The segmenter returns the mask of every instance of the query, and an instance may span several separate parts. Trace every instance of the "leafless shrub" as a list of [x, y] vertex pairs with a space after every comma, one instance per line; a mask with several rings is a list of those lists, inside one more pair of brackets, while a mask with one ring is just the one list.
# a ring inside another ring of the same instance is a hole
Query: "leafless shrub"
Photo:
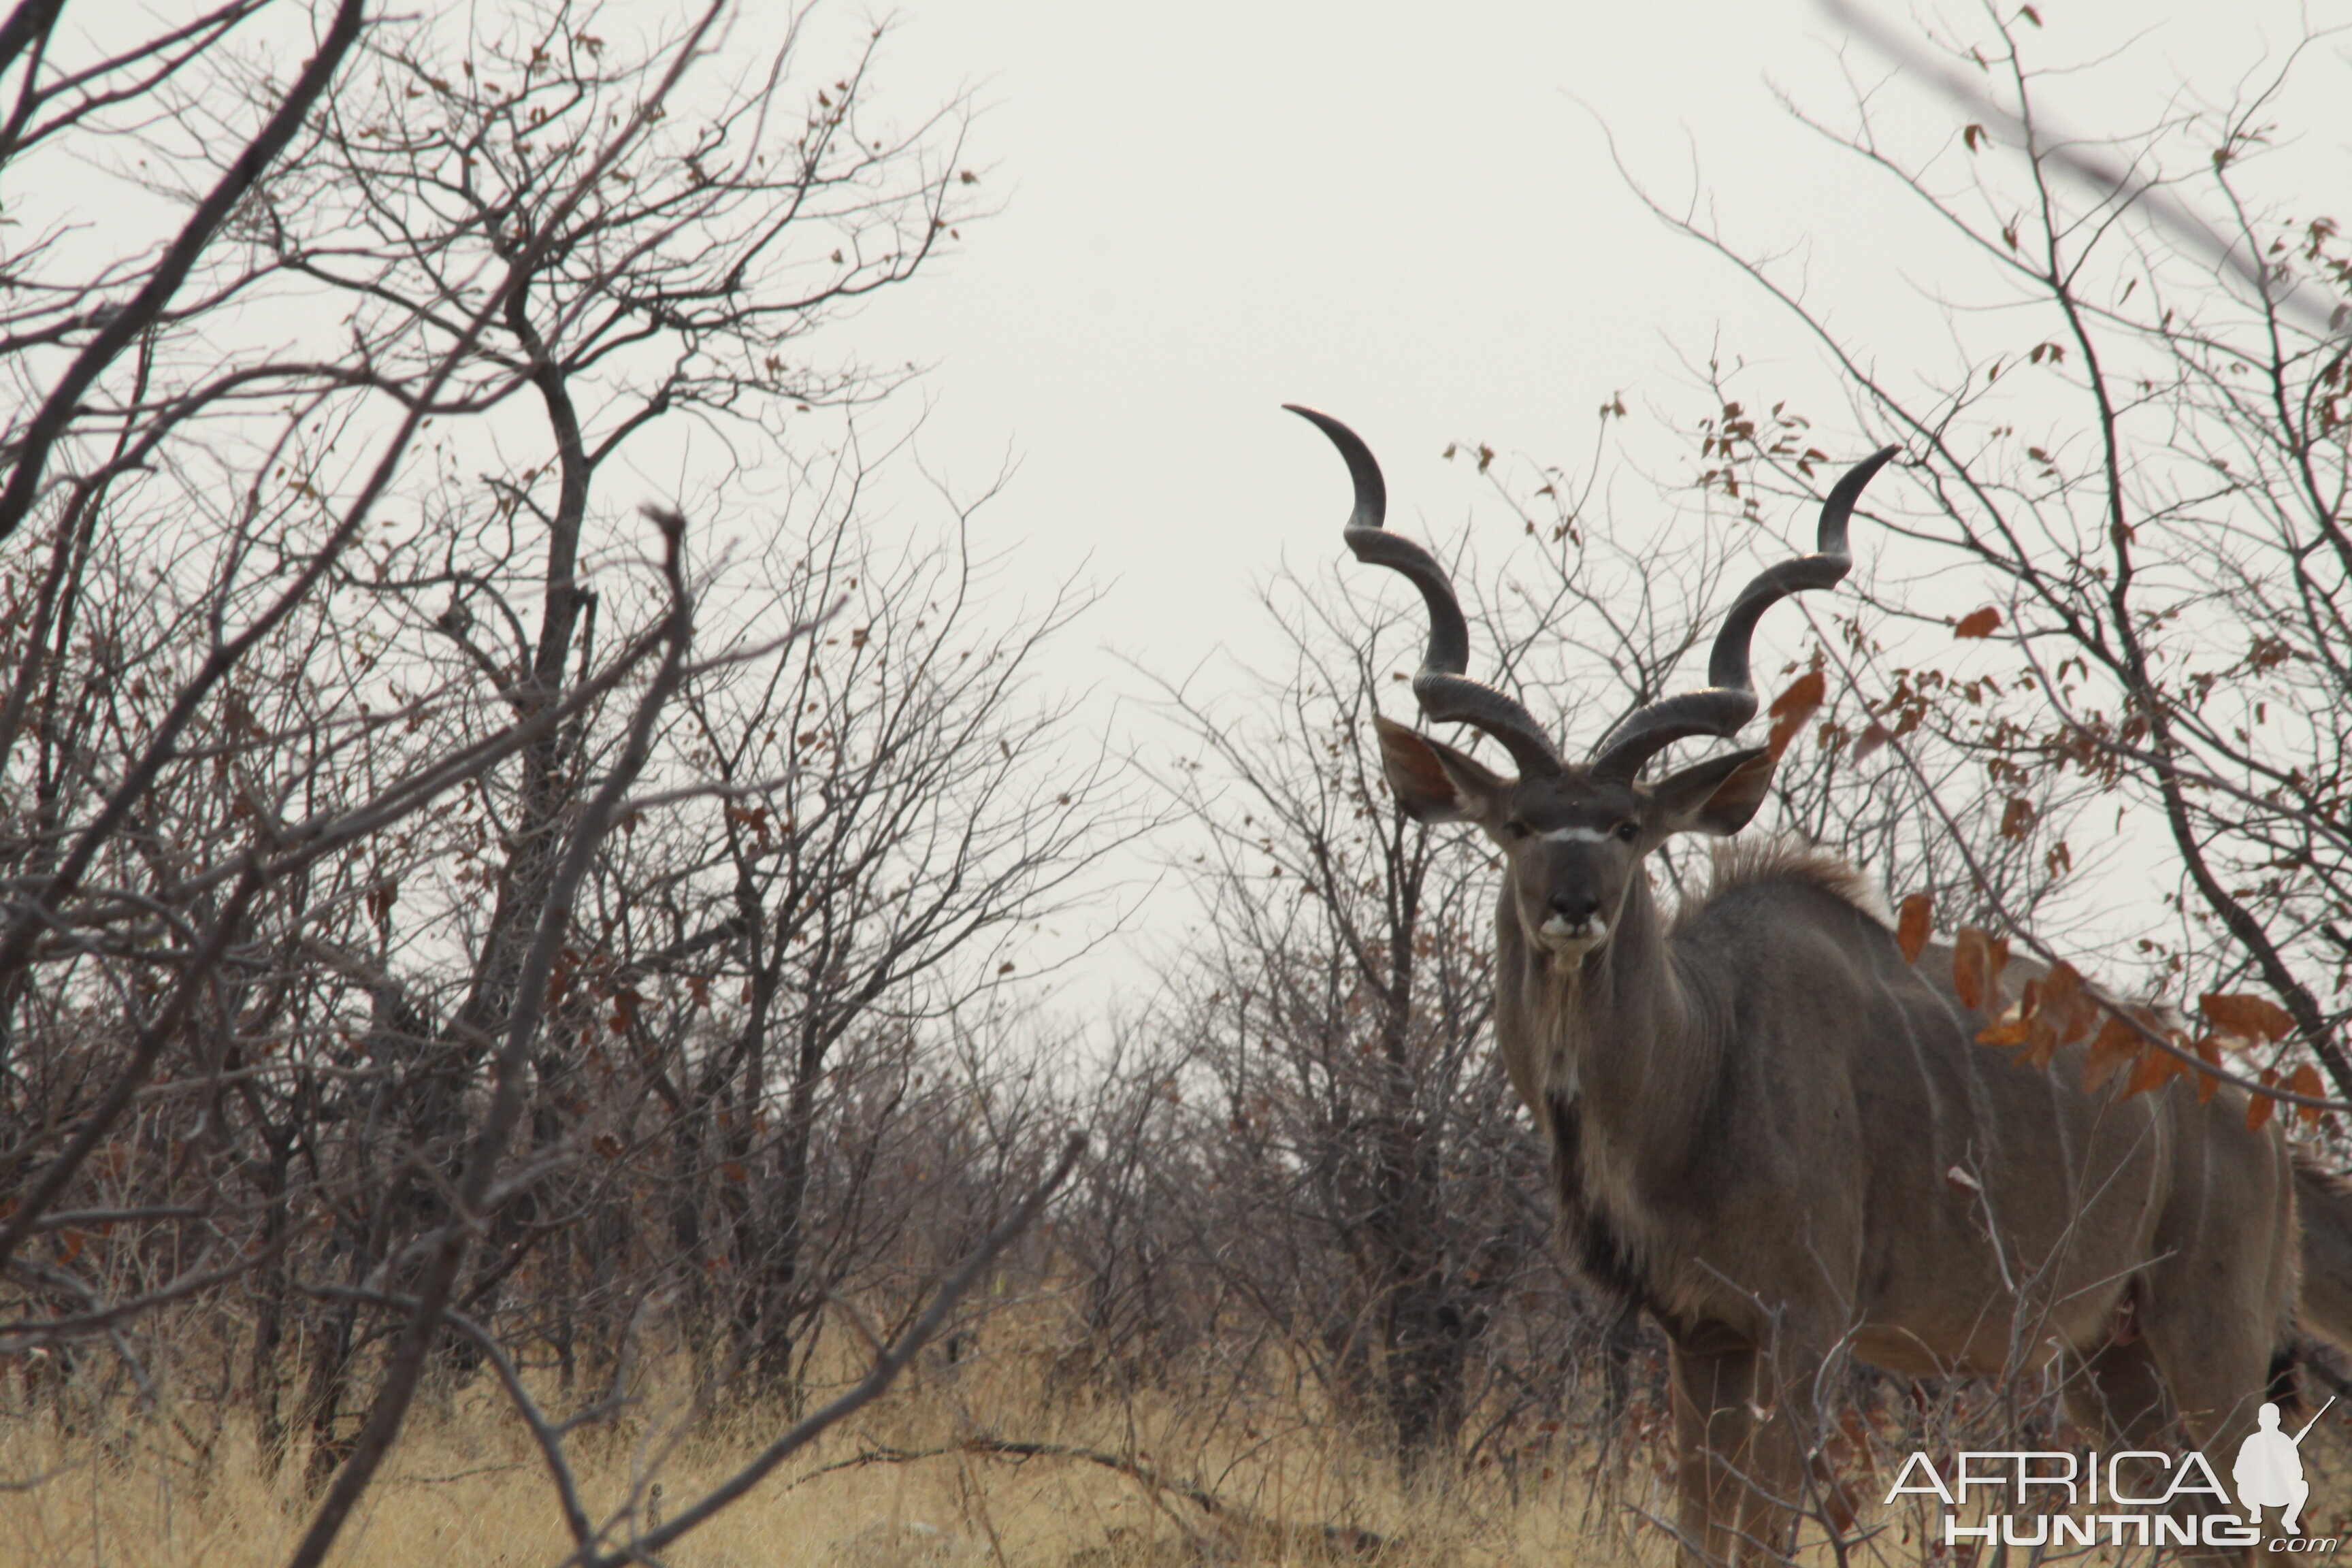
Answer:
[[[293, 1561], [321, 1559], [424, 1392], [493, 1375], [539, 1448], [583, 1563], [677, 1537], [890, 1380], [1029, 1222], [1076, 1159], [1050, 1108], [958, 1043], [957, 1022], [1045, 952], [1014, 944], [1105, 844], [1106, 771], [1065, 740], [1066, 712], [1031, 692], [1037, 650], [1085, 602], [1076, 592], [1008, 625], [978, 613], [961, 516], [946, 548], [894, 553], [866, 531], [854, 409], [894, 384], [810, 337], [856, 300], [912, 277], [961, 218], [961, 103], [880, 140], [866, 120], [877, 32], [815, 79], [795, 25], [760, 74], [719, 81], [713, 6], [643, 59], [600, 37], [590, 6], [363, 24], [356, 4], [327, 11], [290, 85], [265, 64], [309, 19], [293, 5], [231, 5], [100, 57], [48, 6], [21, 6], [0, 30], [13, 120], [0, 139], [12, 187], [63, 205], [13, 205], [5, 365], [20, 389], [0, 526], [28, 544], [7, 571], [0, 687], [0, 1345], [39, 1361], [57, 1399], [134, 1397], [208, 1466], [232, 1407], [250, 1405], [265, 1471], [296, 1460], [319, 1510]], [[810, 1412], [732, 1480], [641, 1532], [636, 1506], [592, 1521], [569, 1475], [570, 1447], [630, 1409], [634, 1363], [675, 1343], [701, 1364], [701, 1409], [736, 1375]], [[759, 518], [760, 549], [718, 547], [739, 516], [715, 501], [689, 519], [609, 493], [617, 462], [683, 418], [726, 434], [736, 473], [782, 474], [792, 511]], [[69, 251], [63, 169], [92, 157], [181, 221], [92, 279]], [[817, 1326], [844, 1300], [878, 1324], [854, 1386], [824, 1402], [807, 1381]], [[563, 1409], [538, 1404], [542, 1359]]]

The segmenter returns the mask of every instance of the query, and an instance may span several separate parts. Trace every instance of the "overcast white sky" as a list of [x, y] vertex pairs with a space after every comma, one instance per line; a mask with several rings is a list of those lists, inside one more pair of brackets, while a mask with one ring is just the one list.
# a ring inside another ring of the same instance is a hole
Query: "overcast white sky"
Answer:
[[[1711, 341], [1810, 374], [1811, 351], [1743, 279], [1643, 211], [1612, 163], [1605, 125], [1629, 166], [1660, 195], [1712, 203], [1725, 227], [1758, 249], [1808, 248], [1811, 295], [1891, 361], [1944, 347], [1927, 291], [1968, 290], [1914, 202], [1790, 118], [1777, 91], [1831, 119], [1850, 119], [1859, 84], [1896, 127], [1948, 138], [1964, 118], [1805, 4], [1672, 0], [1612, 6], [1500, 0], [1436, 5], [1212, 0], [1153, 8], [1055, 0], [912, 0], [898, 10], [880, 87], [917, 106], [968, 83], [983, 107], [968, 155], [1000, 207], [929, 280], [875, 304], [852, 331], [861, 351], [929, 362], [924, 460], [968, 487], [1016, 460], [1012, 489], [984, 517], [983, 541], [1014, 552], [1005, 585], [1045, 584], [1087, 557], [1108, 597], [1065, 649], [1074, 689], [1133, 688], [1115, 652], [1181, 676], [1223, 644], [1245, 655], [1258, 634], [1253, 586], [1279, 565], [1338, 552], [1345, 475], [1319, 437], [1277, 406], [1305, 401], [1340, 415], [1371, 440], [1390, 476], [1393, 523], [1430, 538], [1512, 525], [1442, 449], [1462, 437], [1559, 461], [1582, 460], [1605, 397], [1696, 406], [1675, 352], [1704, 355]], [[2079, 129], [2137, 127], [2189, 84], [2206, 99], [2227, 99], [2303, 32], [2352, 17], [2347, 5], [2050, 3], [2032, 38], [2048, 64], [2091, 67], [2061, 85], [2064, 118]], [[2336, 63], [2315, 59], [2279, 112], [2315, 167], [2341, 174], [2347, 130]], [[1953, 29], [1984, 37], [1984, 13], [1952, 5]], [[1837, 457], [1866, 446], [1838, 430]]]
[[[1845, 73], [1878, 85], [1889, 68], [1808, 4], [1659, 0], [1639, 5], [1196, 3], [1154, 8], [1040, 0], [910, 0], [886, 62], [884, 91], [924, 95], [968, 80], [984, 107], [970, 153], [1003, 207], [935, 277], [876, 306], [856, 327], [858, 345], [933, 363], [927, 455], [974, 479], [1010, 451], [1021, 472], [991, 525], [1034, 548], [1039, 572], [1087, 551], [1116, 593], [1102, 637], [1160, 657], [1220, 633], [1283, 550], [1336, 550], [1344, 478], [1318, 437], [1276, 406], [1307, 401], [1348, 418], [1383, 458], [1402, 521], [1464, 527], [1475, 487], [1437, 456], [1456, 437], [1563, 459], [1588, 449], [1593, 409], [1615, 389], [1685, 403], [1672, 346], [1810, 357], [1748, 284], [1642, 210], [1612, 164], [1601, 125], [1654, 191], [1715, 203], [1727, 228], [1760, 249], [1813, 244], [1814, 292], [1862, 337], [1936, 330], [1917, 289], [1945, 285], [1915, 204], [1790, 119], [1775, 87], [1833, 118], [1852, 112]], [[2128, 50], [2080, 79], [2078, 126], [2147, 117], [2187, 79], [2220, 97], [2299, 34], [2296, 5], [2231, 3], [2177, 7], [2053, 0], [2036, 40], [2054, 65]], [[2339, 156], [2352, 120], [2309, 92], [2281, 114]], [[1885, 107], [1950, 134], [1962, 118], [1922, 89], [1894, 80], [1878, 88]], [[1955, 5], [1955, 25], [1984, 33], [1981, 13]], [[2343, 80], [2319, 61], [2306, 86]]]
[[[1254, 589], [1281, 565], [1336, 558], [1348, 489], [1328, 446], [1278, 405], [1304, 401], [1340, 416], [1370, 438], [1389, 473], [1393, 524], [1438, 544], [1515, 526], [1444, 447], [1460, 438], [1574, 464], [1590, 455], [1595, 408], [1612, 394], [1690, 415], [1699, 399], [1675, 361], [1717, 342], [1811, 389], [1813, 413], [1842, 413], [1841, 391], [1791, 323], [1720, 259], [1667, 230], [1633, 198], [1609, 150], [1665, 201], [1700, 201], [1743, 247], [1790, 253], [1843, 331], [1892, 363], [1943, 364], [1948, 327], [1931, 297], [1980, 298], [1980, 286], [1913, 199], [1793, 120], [1777, 94], [1842, 122], [1866, 91], [1884, 126], [1926, 148], [1949, 140], [1964, 117], [1836, 26], [1811, 0], [1657, 0], [1605, 6], [1546, 0], [1460, 0], [1442, 5], [1329, 0], [1201, 0], [1153, 7], [1076, 0], [902, 0], [868, 100], [913, 121], [968, 89], [980, 110], [964, 158], [995, 211], [910, 288], [886, 291], [833, 339], [872, 361], [929, 363], [898, 416], [928, 410], [916, 448], [926, 470], [975, 491], [1011, 461], [1018, 471], [978, 528], [1003, 595], [1040, 596], [1084, 566], [1106, 598], [1066, 639], [1053, 677], [1102, 706], [1142, 685], [1120, 658], [1214, 685], [1220, 647], [1244, 658], [1267, 639]], [[2064, 121], [2083, 131], [2135, 129], [2191, 94], [2226, 100], [2313, 29], [2352, 23], [2352, 2], [2049, 0], [2025, 35], [2048, 66], [2085, 68], [2047, 87]], [[2308, 171], [2315, 208], [2348, 206], [2343, 37], [2305, 65], [2275, 118], [2303, 140], [2284, 168]], [[875, 12], [835, 0], [815, 7], [802, 79], [828, 80]], [[922, 536], [940, 510], [910, 472], [887, 496], [890, 528]], [[674, 31], [685, 0], [614, 0], [609, 21]], [[1680, 527], [1637, 480], [1620, 492], [1616, 515]], [[1077, 978], [1082, 992], [1135, 974], [1134, 959], [1108, 952]], [[691, 494], [694, 475], [645, 467], [647, 500]], [[1139, 912], [1146, 935], [1170, 936], [1184, 903], [1172, 898]], [[737, 59], [784, 13], [752, 9], [739, 25]], [[1820, 443], [1843, 458], [1877, 443], [1827, 422]], [[1952, 33], [1987, 37], [1986, 13], [1960, 3], [1946, 9]], [[1937, 14], [1879, 5], [1875, 14], [1913, 29]], [[1984, 602], [1979, 589], [1950, 576], [1956, 611]], [[84, 25], [135, 0], [76, 7]]]

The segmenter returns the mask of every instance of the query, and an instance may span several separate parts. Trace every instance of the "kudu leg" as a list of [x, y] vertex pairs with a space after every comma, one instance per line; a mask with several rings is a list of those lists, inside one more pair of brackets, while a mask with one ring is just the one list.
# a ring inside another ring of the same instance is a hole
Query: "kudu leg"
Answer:
[[1721, 1568], [1744, 1562], [1768, 1562], [1785, 1555], [1793, 1543], [1794, 1518], [1788, 1507], [1801, 1485], [1796, 1424], [1780, 1404], [1780, 1383], [1810, 1393], [1812, 1379], [1769, 1376], [1771, 1361], [1759, 1347], [1727, 1329], [1713, 1325], [1673, 1339], [1671, 1363], [1677, 1459], [1679, 1560], [1684, 1568]]
[[[2274, 1356], [2288, 1336], [2299, 1243], [2292, 1171], [2283, 1148], [2275, 1143], [2252, 1149], [2211, 1141], [2207, 1147], [2215, 1174], [2209, 1189], [2229, 1193], [2237, 1200], [2225, 1215], [2209, 1199], [2182, 1208], [2158, 1234], [2167, 1254], [2152, 1265], [2137, 1305], [2144, 1341], [2170, 1395], [2172, 1410], [2227, 1486], [2242, 1444], [2257, 1427]], [[2252, 1562], [2257, 1549], [2215, 1548], [2202, 1554], [2208, 1560]], [[2207, 1496], [2182, 1512], [2228, 1511], [2231, 1501]]]
[[[2111, 1342], [2080, 1363], [2067, 1383], [2064, 1394], [2067, 1415], [2094, 1448], [2110, 1452], [2120, 1448], [2158, 1451], [2172, 1432], [2172, 1410], [2162, 1374], [2145, 1340], [2138, 1336], [2135, 1322], [2129, 1338]], [[2144, 1459], [2126, 1468], [2122, 1483], [2144, 1496], [2151, 1485], [2160, 1492], [2167, 1478]]]
[[[2181, 1312], [2178, 1321], [2157, 1310], [2149, 1313], [2148, 1344], [2193, 1446], [2207, 1455], [2224, 1487], [2231, 1485], [2232, 1465], [2245, 1438], [2257, 1428], [2259, 1410], [2266, 1396], [2270, 1365], [2282, 1330], [2249, 1302], [2242, 1316], [2232, 1321], [2209, 1311]], [[2256, 1548], [2217, 1548], [2201, 1554], [2208, 1561], [2248, 1563], [2255, 1560]], [[2235, 1511], [2231, 1500], [2204, 1497], [2182, 1512]], [[2265, 1531], [2275, 1538], [2278, 1521], [2273, 1517]]]
[[[2227, 1486], [2231, 1462], [2244, 1435], [2253, 1428], [2252, 1409], [2260, 1395], [2269, 1357], [2258, 1322], [2250, 1321], [2248, 1332], [2220, 1331], [2217, 1343], [2179, 1344], [2178, 1333], [2167, 1334], [2159, 1318], [2146, 1336], [2109, 1344], [2083, 1363], [2081, 1374], [2069, 1382], [2068, 1416], [2102, 1447], [2165, 1451], [2184, 1425], [2191, 1445], [2205, 1453]], [[2166, 1489], [2170, 1471], [2154, 1460], [2144, 1460], [2126, 1468], [2124, 1483], [2144, 1495]], [[2182, 1555], [2189, 1561], [2212, 1563], [2250, 1562], [2248, 1548], [2200, 1548]], [[2222, 1500], [2199, 1494], [2183, 1499], [2174, 1511], [2183, 1518], [2230, 1509]]]

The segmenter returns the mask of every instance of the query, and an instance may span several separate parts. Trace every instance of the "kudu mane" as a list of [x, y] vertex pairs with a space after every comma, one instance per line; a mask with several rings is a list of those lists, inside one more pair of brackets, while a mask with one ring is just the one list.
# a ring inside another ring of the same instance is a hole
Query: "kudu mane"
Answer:
[[1400, 571], [1422, 592], [1432, 633], [1412, 691], [1425, 719], [1474, 725], [1510, 751], [1517, 779], [1386, 717], [1377, 721], [1385, 772], [1401, 807], [1424, 822], [1473, 822], [1502, 848], [1505, 870], [1496, 922], [1496, 1040], [1512, 1083], [1549, 1137], [1563, 1241], [1590, 1281], [1654, 1316], [1671, 1345], [1681, 1551], [1685, 1565], [1786, 1552], [1835, 1365], [1849, 1352], [1907, 1375], [2056, 1375], [2075, 1425], [2137, 1451], [2168, 1440], [2180, 1424], [2212, 1456], [2234, 1453], [2296, 1321], [2352, 1350], [2352, 1187], [2291, 1156], [2277, 1121], [2252, 1130], [2236, 1088], [2201, 1098], [2190, 1078], [2143, 1094], [2081, 1089], [2084, 1047], [2066, 1046], [2048, 1072], [2021, 1073], [1974, 1041], [1988, 1019], [1954, 994], [1948, 949], [1907, 960], [1873, 886], [1845, 862], [1787, 838], [1717, 848], [1706, 888], [1663, 911], [1651, 889], [1646, 857], [1675, 833], [1738, 834], [1766, 798], [1774, 758], [1760, 747], [1722, 753], [1645, 780], [1648, 762], [1678, 740], [1735, 737], [1756, 712], [1748, 645], [1759, 616], [1788, 593], [1832, 587], [1849, 568], [1847, 525], [1864, 484], [1896, 451], [1886, 447], [1843, 474], [1823, 503], [1815, 552], [1766, 568], [1736, 598], [1710, 650], [1707, 687], [1644, 705], [1573, 764], [1521, 703], [1467, 677], [1468, 630], [1445, 573], [1423, 548], [1384, 529], [1385, 489], [1369, 448], [1336, 419], [1300, 408], [1345, 457], [1356, 493], [1344, 540], [1360, 560]]
[[1872, 921], [1892, 931], [1894, 924], [1877, 887], [1847, 861], [1791, 835], [1756, 840], [1730, 839], [1710, 846], [1709, 879], [1705, 888], [1678, 904], [1667, 929], [1670, 936], [1677, 934], [1715, 900], [1749, 884], [1784, 883], [1819, 889], [1849, 905]]

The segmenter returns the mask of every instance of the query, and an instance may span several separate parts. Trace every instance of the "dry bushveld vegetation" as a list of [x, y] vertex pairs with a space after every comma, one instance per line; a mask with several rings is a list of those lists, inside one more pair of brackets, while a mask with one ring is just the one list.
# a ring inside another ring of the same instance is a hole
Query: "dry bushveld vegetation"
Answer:
[[[1644, 1519], [1671, 1515], [1671, 1488], [1650, 1364], [1634, 1369], [1640, 1392], [1613, 1416], [1601, 1394], [1557, 1432], [1527, 1423], [1509, 1444], [1435, 1486], [1402, 1483], [1381, 1432], [1291, 1390], [1154, 1390], [1122, 1398], [1072, 1397], [1057, 1373], [1054, 1326], [1069, 1329], [1070, 1297], [1054, 1290], [982, 1313], [959, 1359], [928, 1355], [887, 1400], [813, 1447], [801, 1467], [756, 1491], [662, 1559], [677, 1565], [1037, 1563], [1088, 1568], [1192, 1564], [1655, 1563], [1669, 1554]], [[233, 1421], [209, 1451], [185, 1430], [111, 1402], [79, 1422], [16, 1407], [0, 1454], [11, 1476], [42, 1480], [0, 1498], [0, 1546], [12, 1561], [59, 1564], [276, 1564], [294, 1547], [310, 1503], [289, 1473], [269, 1481], [243, 1425]], [[479, 1385], [429, 1397], [337, 1550], [354, 1568], [428, 1562], [463, 1568], [560, 1561], [569, 1543], [535, 1454], [494, 1389]], [[599, 1511], [635, 1504], [647, 1521], [736, 1469], [765, 1436], [755, 1415], [695, 1418], [691, 1378], [665, 1367], [647, 1372], [629, 1412], [577, 1457], [583, 1493]], [[1902, 1391], [1864, 1383], [1836, 1453], [1849, 1477], [1885, 1481], [1914, 1446], [1998, 1443], [2008, 1419], [1984, 1400], [1949, 1394], [1924, 1412]], [[2305, 1521], [2311, 1535], [2352, 1535], [2352, 1452], [2336, 1431], [2306, 1461], [2316, 1505]], [[1927, 1510], [1870, 1508], [1856, 1525], [1858, 1560], [1914, 1563]], [[1817, 1542], [1803, 1556], [1833, 1560]]]
[[[1035, 1357], [988, 1354], [924, 1366], [887, 1404], [826, 1438], [799, 1472], [766, 1485], [663, 1559], [679, 1564], [1032, 1563], [1079, 1564], [1549, 1560], [1611, 1549], [1606, 1516], [1618, 1489], [1547, 1442], [1548, 1467], [1527, 1460], [1517, 1483], [1491, 1469], [1437, 1492], [1402, 1489], [1383, 1445], [1308, 1400], [1223, 1402], [1213, 1419], [1168, 1394], [1107, 1406], [1050, 1395]], [[47, 1563], [276, 1563], [293, 1548], [309, 1510], [299, 1486], [263, 1479], [249, 1441], [229, 1444], [206, 1484], [176, 1434], [148, 1424], [100, 1441], [24, 1422], [10, 1434], [11, 1474], [53, 1468], [48, 1482], [0, 1502], [0, 1538], [12, 1560]], [[457, 1394], [416, 1414], [393, 1461], [348, 1529], [336, 1561], [355, 1563], [521, 1564], [559, 1560], [568, 1547], [564, 1528], [529, 1447], [488, 1389]], [[750, 1417], [709, 1420], [667, 1454], [691, 1394], [649, 1386], [640, 1405], [579, 1458], [583, 1492], [601, 1510], [636, 1494], [648, 1521], [731, 1471], [759, 1441]], [[663, 1477], [659, 1496], [647, 1492], [647, 1473]]]
[[[1219, 696], [1164, 688], [1160, 734], [1132, 763], [1074, 720], [1050, 677], [1085, 590], [1040, 593], [969, 546], [970, 495], [922, 538], [879, 532], [859, 420], [896, 375], [856, 361], [843, 317], [912, 279], [985, 213], [961, 101], [916, 117], [876, 85], [887, 36], [777, 36], [772, 72], [714, 69], [715, 8], [638, 58], [572, 0], [392, 15], [347, 0], [230, 0], [152, 37], [79, 27], [66, 0], [26, 0], [0, 21], [0, 172], [8, 182], [0, 356], [16, 395], [0, 453], [0, 1558], [38, 1563], [743, 1563], [1664, 1561], [1660, 1346], [1636, 1313], [1570, 1277], [1551, 1243], [1543, 1146], [1493, 1058], [1488, 863], [1394, 808], [1370, 736], [1416, 636], [1360, 581], [1281, 577], [1263, 588], [1294, 659]], [[1486, 662], [1537, 715], [1617, 713], [1680, 684], [1749, 533], [1808, 510], [1831, 447], [1905, 444], [1867, 521], [1910, 552], [1828, 607], [1773, 702], [1774, 823], [1843, 855], [1885, 894], [1911, 953], [1941, 929], [1984, 988], [2011, 949], [2043, 962], [1985, 1041], [2032, 1072], [2085, 1037], [2105, 1093], [2234, 1078], [2320, 1159], [2341, 1161], [2352, 929], [2352, 591], [2344, 245], [2326, 215], [2264, 205], [2261, 97], [2084, 152], [2032, 135], [2031, 10], [1958, 52], [1990, 94], [1926, 143], [1838, 132], [1952, 218], [2028, 329], [1891, 384], [1849, 354], [1851, 442], [1738, 373], [1710, 367], [1686, 539], [1612, 525], [1601, 480], [1471, 447], [1517, 543], [1506, 560], [1454, 563]], [[1867, 1496], [1908, 1453], [2063, 1446], [2053, 1368], [2022, 1363], [2006, 1381], [1914, 1384], [1841, 1363], [1817, 1399], [1774, 1406]], [[1115, 856], [1156, 855], [1199, 900], [1198, 930], [1118, 1017], [1058, 1019], [1027, 988]], [[1908, 1565], [1948, 1558], [1911, 1505], [1847, 1516], [1809, 1493], [1802, 1555]], [[722, 471], [642, 517], [610, 477], [688, 425]], [[2342, 1405], [2306, 1444], [2315, 1530], [2352, 1533]], [[139, 194], [88, 222], [91, 169]], [[1969, 585], [1922, 613], [1903, 574]], [[1704, 869], [1662, 850], [1663, 899]], [[2305, 1390], [2347, 1391], [2314, 1351]]]

